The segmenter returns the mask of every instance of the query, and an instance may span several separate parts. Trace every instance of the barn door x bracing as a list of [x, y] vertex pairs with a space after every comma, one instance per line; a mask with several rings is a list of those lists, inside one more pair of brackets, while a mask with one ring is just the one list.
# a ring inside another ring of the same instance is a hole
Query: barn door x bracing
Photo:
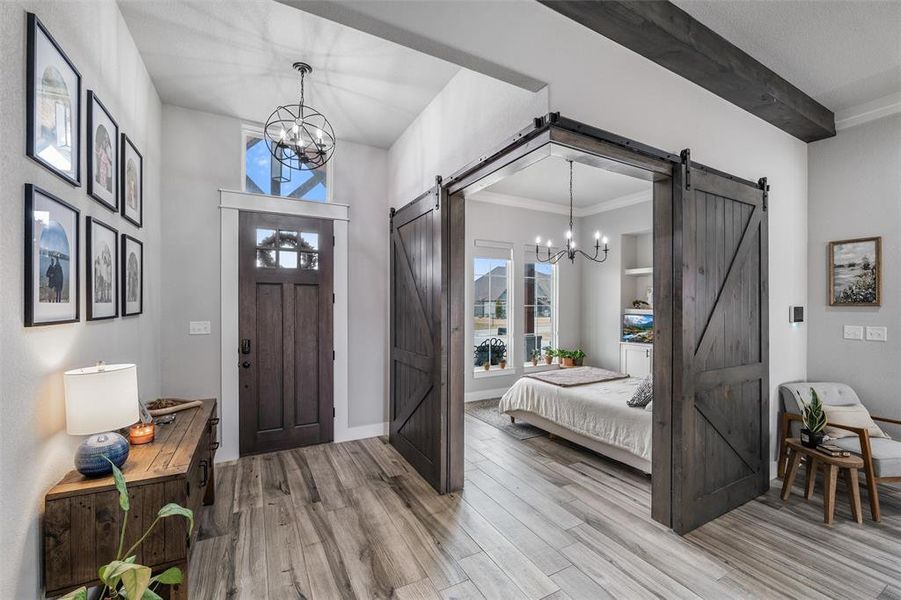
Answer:
[[709, 171], [692, 169], [682, 176], [682, 197], [674, 205], [674, 231], [681, 234], [682, 269], [676, 271], [674, 329], [681, 332], [681, 348], [675, 347], [674, 376], [683, 380], [673, 393], [673, 529], [683, 534], [767, 491], [769, 478], [769, 435], [767, 221], [765, 190]]
[[411, 465], [440, 493], [447, 492], [447, 452], [446, 388], [443, 384], [443, 369], [446, 319], [441, 317], [447, 310], [444, 284], [442, 199], [444, 192], [439, 181], [434, 189], [393, 213], [391, 231], [391, 351], [390, 442]]

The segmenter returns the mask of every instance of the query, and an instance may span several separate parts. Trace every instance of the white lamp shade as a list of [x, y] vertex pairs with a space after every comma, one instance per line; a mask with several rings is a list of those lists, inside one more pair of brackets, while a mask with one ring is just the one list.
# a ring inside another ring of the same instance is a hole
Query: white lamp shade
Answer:
[[116, 430], [130, 425], [140, 420], [136, 368], [135, 364], [120, 364], [116, 365], [101, 365], [64, 372], [67, 425], [67, 433], [74, 435], [87, 435]]

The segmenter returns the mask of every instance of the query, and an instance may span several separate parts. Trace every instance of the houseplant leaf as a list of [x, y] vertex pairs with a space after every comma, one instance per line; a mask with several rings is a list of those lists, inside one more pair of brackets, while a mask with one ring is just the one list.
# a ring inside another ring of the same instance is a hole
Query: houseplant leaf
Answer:
[[171, 567], [158, 575], [151, 578], [151, 583], [156, 582], [169, 585], [182, 583], [182, 573], [178, 567]]
[[121, 574], [121, 582], [125, 589], [128, 599], [134, 599], [143, 598], [144, 594], [147, 590], [150, 583], [151, 573], [151, 568], [139, 565], [130, 565], [132, 568], [125, 571]]
[[119, 492], [119, 503], [122, 510], [126, 512], [130, 511], [130, 502], [125, 479], [120, 469], [106, 457], [104, 457], [110, 464], [112, 468], [112, 473], [117, 491]]
[[86, 588], [82, 587], [67, 594], [59, 600], [87, 600], [87, 592]]
[[192, 511], [174, 503], [170, 503], [161, 508], [158, 513], [158, 518], [164, 518], [177, 515], [185, 517], [189, 522], [188, 534], [190, 534], [193, 529], [194, 520]]
[[141, 600], [163, 600], [162, 597], [157, 594], [152, 590], [148, 588], [144, 593]]

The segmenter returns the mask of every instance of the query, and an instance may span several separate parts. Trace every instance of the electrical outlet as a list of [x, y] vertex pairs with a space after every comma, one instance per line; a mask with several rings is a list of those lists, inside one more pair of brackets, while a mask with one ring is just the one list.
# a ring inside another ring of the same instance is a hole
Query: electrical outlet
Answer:
[[863, 326], [857, 326], [845, 325], [843, 329], [843, 338], [847, 340], [864, 340], [864, 335]]
[[887, 328], [883, 326], [866, 326], [866, 340], [871, 341], [885, 342], [887, 339]]
[[211, 335], [211, 321], [190, 321], [189, 324], [189, 335]]

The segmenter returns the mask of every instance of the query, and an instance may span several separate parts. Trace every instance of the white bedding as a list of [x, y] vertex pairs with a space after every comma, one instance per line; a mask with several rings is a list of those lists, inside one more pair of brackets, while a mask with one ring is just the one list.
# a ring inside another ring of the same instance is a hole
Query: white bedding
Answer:
[[530, 378], [520, 378], [501, 398], [498, 408], [501, 413], [519, 410], [538, 415], [564, 428], [631, 453], [647, 461], [651, 461], [652, 411], [628, 406], [627, 401], [641, 382], [641, 378], [631, 378], [565, 388]]

